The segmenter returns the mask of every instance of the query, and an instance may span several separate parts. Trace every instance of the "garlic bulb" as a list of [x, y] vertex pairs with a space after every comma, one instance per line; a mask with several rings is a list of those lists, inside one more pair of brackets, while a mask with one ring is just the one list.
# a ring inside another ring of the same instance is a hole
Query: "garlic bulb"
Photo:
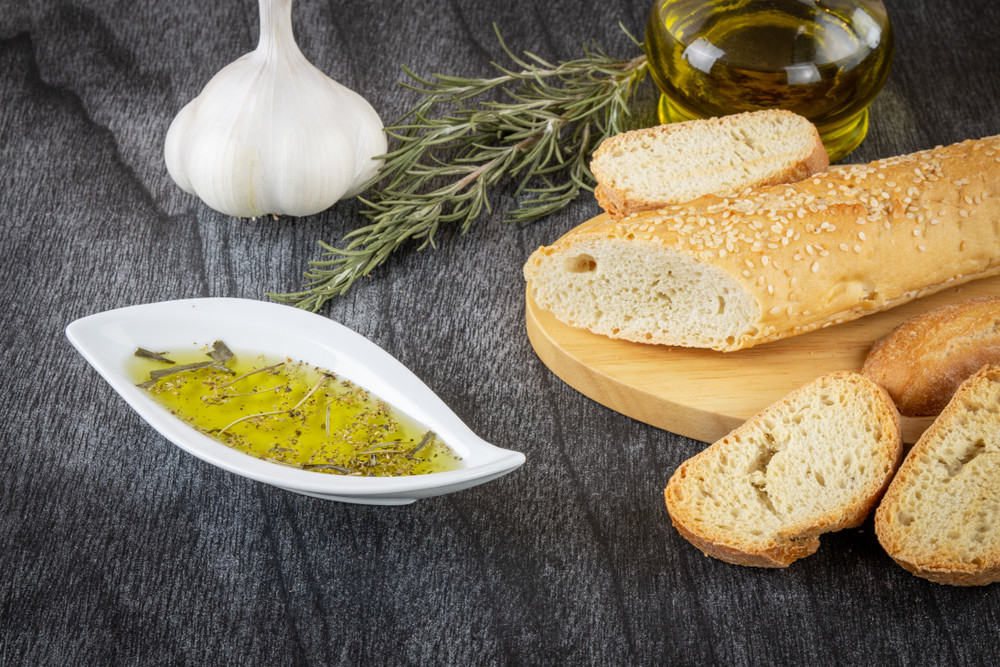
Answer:
[[218, 72], [197, 97], [180, 110], [166, 134], [165, 158], [169, 174], [182, 189], [197, 196], [215, 210], [238, 217], [255, 217], [267, 214], [310, 215], [326, 209], [340, 199], [358, 194], [376, 174], [379, 164], [374, 158], [386, 152], [386, 139], [380, 117], [364, 98], [331, 79], [306, 60], [294, 41], [291, 20], [291, 0], [260, 0], [260, 35], [258, 47]]

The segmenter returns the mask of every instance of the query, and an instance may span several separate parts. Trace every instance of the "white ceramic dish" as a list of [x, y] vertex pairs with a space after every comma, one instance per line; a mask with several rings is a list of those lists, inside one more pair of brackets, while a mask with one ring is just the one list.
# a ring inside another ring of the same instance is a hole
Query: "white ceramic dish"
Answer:
[[[66, 329], [67, 337], [82, 355], [147, 422], [176, 445], [203, 460], [231, 472], [295, 492], [326, 499], [365, 504], [405, 504], [423, 498], [465, 489], [497, 478], [518, 468], [524, 461], [524, 454], [495, 447], [475, 435], [429, 388], [397, 360], [366, 338], [327, 318], [280, 304], [240, 299], [212, 298], [173, 301], [135, 306], [100, 313], [74, 321]], [[293, 358], [327, 369], [367, 389], [431, 429], [463, 459], [464, 466], [458, 470], [405, 477], [361, 478], [298, 470], [255, 459], [201, 433], [170, 414], [129, 378], [126, 367], [137, 347], [161, 350], [177, 350], [210, 344], [221, 339], [233, 349]]]

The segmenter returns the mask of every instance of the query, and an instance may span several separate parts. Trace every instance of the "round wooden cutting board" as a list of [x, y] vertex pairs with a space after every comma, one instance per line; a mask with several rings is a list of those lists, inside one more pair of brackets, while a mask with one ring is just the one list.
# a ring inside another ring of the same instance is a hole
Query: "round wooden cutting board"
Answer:
[[[674, 433], [709, 443], [716, 441], [757, 412], [820, 375], [837, 370], [859, 371], [872, 344], [904, 321], [937, 306], [976, 297], [1000, 295], [1000, 276], [965, 284], [852, 322], [736, 352], [724, 353], [709, 350], [644, 344], [612, 339], [563, 324], [535, 304], [529, 295], [526, 300], [526, 321], [528, 337], [539, 358], [563, 381], [597, 402], [623, 414]], [[934, 419], [902, 418], [903, 441], [912, 444]]]

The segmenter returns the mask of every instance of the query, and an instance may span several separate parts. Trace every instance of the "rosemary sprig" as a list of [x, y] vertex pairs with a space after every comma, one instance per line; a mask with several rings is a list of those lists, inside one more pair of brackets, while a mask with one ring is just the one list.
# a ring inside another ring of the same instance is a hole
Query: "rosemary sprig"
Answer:
[[321, 241], [324, 258], [311, 261], [303, 291], [268, 296], [316, 312], [327, 300], [347, 292], [357, 279], [384, 263], [391, 254], [410, 242], [419, 242], [418, 249], [435, 246], [435, 234], [444, 225], [458, 225], [464, 235], [484, 211], [491, 211], [490, 190], [508, 177], [517, 183], [515, 196], [526, 195], [507, 216], [508, 221], [524, 222], [548, 215], [568, 205], [580, 191], [593, 189], [588, 163], [591, 153], [603, 139], [621, 131], [635, 85], [646, 75], [646, 55], [627, 60], [614, 59], [596, 47], [586, 47], [581, 59], [553, 64], [530, 52], [521, 57], [511, 52], [497, 30], [497, 40], [514, 65], [513, 69], [494, 63], [498, 76], [482, 79], [440, 75], [424, 78], [403, 67], [412, 82], [402, 84], [419, 95], [421, 99], [401, 120], [385, 129], [396, 145], [385, 157], [374, 187], [362, 198], [369, 223], [344, 235], [341, 248]]

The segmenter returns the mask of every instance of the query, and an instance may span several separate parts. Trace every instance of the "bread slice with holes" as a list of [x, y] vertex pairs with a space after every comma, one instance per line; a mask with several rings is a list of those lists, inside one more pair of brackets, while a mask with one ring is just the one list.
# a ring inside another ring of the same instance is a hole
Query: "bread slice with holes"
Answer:
[[983, 368], [963, 383], [942, 412], [909, 452], [876, 512], [875, 527], [879, 542], [896, 562], [914, 574], [938, 583], [963, 586], [983, 585], [1000, 581], [1000, 366], [992, 365]]
[[614, 218], [618, 219], [639, 211], [654, 210], [709, 194], [726, 195], [736, 194], [747, 188], [795, 182], [825, 170], [830, 162], [816, 127], [805, 118], [790, 111], [773, 109], [738, 114], [717, 118], [684, 122], [625, 132], [605, 139], [595, 152], [590, 166], [597, 182], [595, 193], [598, 203]]
[[898, 413], [885, 390], [858, 373], [838, 372], [824, 375], [778, 401], [699, 454], [683, 463], [671, 478], [665, 490], [666, 505], [676, 530], [705, 554], [735, 564], [761, 567], [784, 567], [816, 551], [820, 534], [860, 525], [880, 498], [900, 460], [902, 448]]

